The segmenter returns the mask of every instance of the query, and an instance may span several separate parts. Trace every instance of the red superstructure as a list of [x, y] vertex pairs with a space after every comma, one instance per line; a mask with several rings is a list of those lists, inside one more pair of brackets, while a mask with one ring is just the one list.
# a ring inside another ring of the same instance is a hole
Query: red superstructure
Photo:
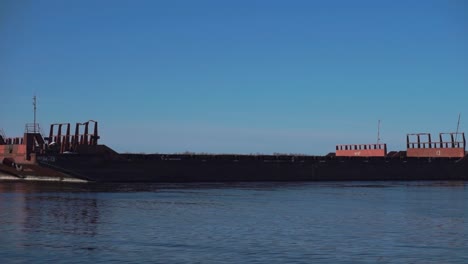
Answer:
[[345, 145], [336, 145], [336, 156], [341, 157], [355, 157], [353, 156], [362, 157], [385, 157], [387, 153], [387, 148], [386, 144], [349, 144]]
[[[431, 139], [431, 134], [427, 133], [407, 134], [407, 157], [430, 157], [436, 158], [440, 157], [451, 158], [463, 158], [465, 155], [466, 142], [464, 133], [453, 132], [455, 133], [439, 133], [439, 142], [433, 142]], [[445, 136], [450, 136], [450, 140], [444, 140]], [[416, 141], [413, 139], [416, 138]]]
[[[7, 138], [1, 130], [0, 133], [0, 163], [9, 164], [7, 163], [24, 164], [36, 164], [36, 157], [41, 154], [48, 153], [56, 153], [73, 152], [84, 147], [91, 146], [97, 146], [99, 137], [98, 134], [98, 127], [96, 121], [91, 120], [83, 123], [77, 123], [74, 136], [70, 134], [70, 123], [60, 124], [51, 124], [49, 137], [43, 137], [38, 124], [27, 124], [25, 130], [24, 137]], [[94, 123], [93, 133], [89, 133], [89, 123]], [[64, 135], [62, 135], [62, 126], [66, 126], [66, 130]], [[84, 125], [84, 133], [80, 133], [80, 127]], [[54, 126], [58, 126], [57, 134], [54, 133]]]
[[23, 137], [6, 138], [4, 134], [0, 135], [0, 159], [4, 164], [6, 159], [16, 163], [27, 164], [34, 164], [36, 161], [36, 155], [39, 151], [40, 148], [43, 148], [45, 142], [43, 138], [39, 132], [39, 125], [28, 124], [26, 127], [25, 132]]

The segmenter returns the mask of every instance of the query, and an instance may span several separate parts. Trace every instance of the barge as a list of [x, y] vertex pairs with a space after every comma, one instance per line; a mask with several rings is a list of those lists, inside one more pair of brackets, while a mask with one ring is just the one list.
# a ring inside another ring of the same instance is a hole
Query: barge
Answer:
[[459, 132], [439, 134], [438, 141], [433, 141], [429, 133], [407, 134], [406, 141], [406, 150], [387, 152], [387, 144], [359, 144], [337, 145], [334, 151], [325, 156], [303, 155], [253, 155], [163, 154], [120, 154], [105, 145], [99, 144], [98, 122], [92, 120], [82, 123], [76, 123], [74, 134], [70, 123], [51, 124], [48, 135], [43, 135], [38, 124], [28, 124], [22, 137], [9, 138], [0, 130], [0, 180], [86, 182], [236, 182], [263, 181], [398, 181], [421, 180], [468, 180], [468, 160], [465, 135]]

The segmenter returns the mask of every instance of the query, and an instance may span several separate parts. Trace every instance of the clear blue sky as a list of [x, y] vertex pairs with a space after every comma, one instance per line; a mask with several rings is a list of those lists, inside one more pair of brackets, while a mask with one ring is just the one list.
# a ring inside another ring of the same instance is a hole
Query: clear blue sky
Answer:
[[46, 133], [51, 122], [79, 122], [91, 119], [99, 120], [102, 142], [121, 152], [182, 152], [186, 151], [220, 153], [291, 153], [324, 154], [333, 151], [336, 144], [376, 142], [377, 120], [382, 119], [382, 138], [392, 150], [404, 148], [405, 133], [424, 132], [438, 133], [456, 130], [458, 112], [462, 115], [461, 130], [468, 126], [468, 1], [459, 0], [421, 1], [256, 1], [178, 0], [158, 1], [33, 1], [1, 0], [0, 5], [0, 125], [8, 136], [21, 135], [25, 123], [32, 122], [32, 95], [38, 95], [38, 119]]

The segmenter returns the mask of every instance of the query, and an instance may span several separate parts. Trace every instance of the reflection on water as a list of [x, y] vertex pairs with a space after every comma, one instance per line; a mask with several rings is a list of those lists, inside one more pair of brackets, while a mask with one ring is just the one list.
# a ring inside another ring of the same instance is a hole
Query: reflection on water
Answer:
[[[97, 199], [93, 197], [88, 197], [84, 196], [80, 197], [73, 196], [66, 193], [41, 193], [41, 185], [27, 184], [0, 184], [0, 193], [6, 194], [0, 202], [0, 209], [3, 213], [1, 222], [10, 221], [10, 223], [21, 225], [20, 231], [25, 233], [32, 232], [47, 232], [48, 234], [59, 233], [73, 233], [88, 236], [94, 236], [96, 232], [96, 224], [98, 220]], [[9, 214], [5, 213], [9, 211]]]
[[398, 182], [374, 183], [364, 182], [342, 183], [274, 183], [202, 184], [45, 184], [0, 182], [0, 260], [4, 263], [46, 263], [53, 262], [82, 263], [116, 262], [149, 263], [240, 263], [245, 262], [268, 263], [348, 263], [352, 262], [377, 263], [468, 263], [468, 191], [466, 182]]

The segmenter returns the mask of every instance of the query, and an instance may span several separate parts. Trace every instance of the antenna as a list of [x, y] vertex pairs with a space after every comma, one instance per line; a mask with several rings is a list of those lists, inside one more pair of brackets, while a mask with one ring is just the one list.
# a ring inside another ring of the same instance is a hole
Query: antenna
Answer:
[[34, 115], [34, 124], [33, 133], [36, 133], [36, 107], [37, 109], [36, 105], [37, 107], [36, 99], [36, 95], [34, 95], [33, 98]]
[[458, 119], [456, 132], [455, 137], [455, 142], [457, 142], [457, 140], [459, 129], [460, 121], [461, 113], [459, 113]]
[[377, 140], [377, 144], [380, 144], [380, 128], [381, 120], [378, 120], [378, 129]]

